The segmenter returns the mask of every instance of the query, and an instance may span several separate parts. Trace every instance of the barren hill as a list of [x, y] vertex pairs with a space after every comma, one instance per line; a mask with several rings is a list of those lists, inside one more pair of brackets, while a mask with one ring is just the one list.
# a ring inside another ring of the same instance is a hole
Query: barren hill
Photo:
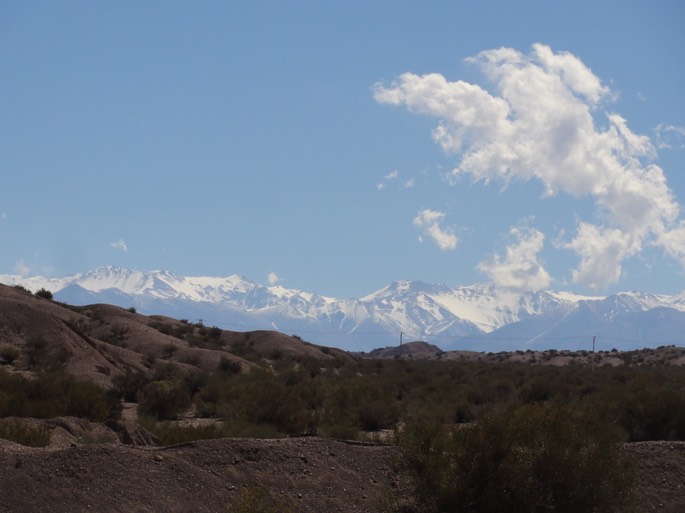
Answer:
[[6, 369], [19, 372], [31, 372], [28, 353], [32, 351], [45, 352], [42, 356], [60, 359], [68, 372], [107, 388], [112, 385], [112, 378], [128, 369], [146, 369], [156, 360], [173, 362], [180, 367], [194, 368], [209, 372], [215, 370], [223, 358], [232, 361], [247, 369], [255, 364], [238, 355], [255, 354], [326, 359], [348, 357], [343, 351], [308, 344], [298, 338], [267, 331], [238, 333], [160, 316], [146, 316], [138, 314], [133, 310], [103, 304], [75, 307], [40, 298], [24, 290], [0, 284], [0, 345], [6, 355], [18, 350], [17, 361]]

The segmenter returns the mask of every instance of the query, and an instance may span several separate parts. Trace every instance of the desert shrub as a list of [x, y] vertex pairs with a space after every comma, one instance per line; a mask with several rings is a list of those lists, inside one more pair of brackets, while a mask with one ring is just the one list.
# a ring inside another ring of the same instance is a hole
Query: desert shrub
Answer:
[[18, 284], [13, 286], [14, 289], [22, 291], [22, 292], [31, 293], [27, 288], [21, 285]]
[[47, 341], [42, 337], [38, 335], [29, 337], [26, 343], [26, 348], [27, 364], [30, 370], [53, 371], [61, 369], [68, 360], [71, 355], [66, 349], [62, 348], [55, 351], [49, 351]]
[[63, 371], [55, 371], [43, 374], [31, 379], [9, 374], [2, 371], [0, 375], [0, 417], [12, 416], [21, 417], [48, 418], [60, 416], [73, 416], [86, 418], [97, 422], [119, 417], [120, 405], [117, 400], [95, 384], [79, 380]]
[[206, 386], [197, 395], [197, 413], [203, 416], [217, 416], [234, 425], [270, 426], [277, 432], [287, 434], [296, 434], [306, 431], [311, 417], [306, 411], [304, 402], [293, 389], [282, 384], [272, 375], [266, 372], [255, 370], [249, 374], [228, 376], [216, 374], [208, 378]]
[[145, 386], [138, 395], [138, 413], [142, 415], [148, 415], [160, 420], [168, 420], [176, 418], [180, 412], [190, 406], [190, 399], [189, 395], [182, 387], [172, 385], [166, 381], [153, 381]]
[[208, 331], [206, 336], [210, 339], [217, 340], [221, 337], [222, 331], [221, 329], [215, 326], [212, 326]]
[[30, 447], [46, 447], [50, 442], [50, 434], [48, 430], [42, 427], [31, 427], [27, 425], [19, 419], [13, 419], [10, 421], [4, 422], [0, 422], [0, 438], [12, 441], [19, 444]]
[[135, 402], [139, 393], [151, 380], [145, 372], [138, 370], [127, 368], [124, 373], [118, 375], [113, 378], [113, 389], [125, 402]]
[[230, 376], [240, 374], [242, 368], [240, 362], [232, 360], [224, 356], [222, 356], [217, 367], [217, 371], [223, 375]]
[[42, 288], [35, 292], [35, 296], [41, 298], [49, 300], [53, 300], [53, 293], [45, 288]]
[[628, 433], [630, 441], [663, 440], [685, 440], [685, 392], [681, 387], [657, 386], [651, 385], [622, 396], [620, 405], [619, 422]]
[[472, 425], [456, 428], [429, 422], [420, 422], [409, 427], [399, 436], [403, 451], [402, 469], [410, 483], [414, 504], [405, 506], [405, 511], [428, 513], [469, 512], [525, 513], [550, 511], [575, 513], [579, 511], [625, 512], [629, 509], [632, 475], [629, 464], [621, 457], [619, 432], [612, 426], [589, 416], [579, 416], [566, 407], [555, 405], [534, 405], [489, 414]]
[[379, 399], [366, 401], [366, 402], [359, 406], [357, 415], [358, 425], [363, 431], [377, 431], [383, 429], [389, 429], [393, 427], [397, 421], [397, 410], [393, 403]]
[[153, 352], [146, 352], [144, 356], [143, 357], [143, 363], [146, 367], [150, 368], [155, 364], [157, 357]]
[[171, 359], [178, 351], [179, 347], [171, 343], [170, 343], [163, 345], [162, 352], [162, 357], [167, 359]]
[[38, 369], [47, 356], [47, 343], [43, 337], [37, 336], [31, 336], [26, 342], [26, 347], [27, 363], [29, 368], [34, 369]]

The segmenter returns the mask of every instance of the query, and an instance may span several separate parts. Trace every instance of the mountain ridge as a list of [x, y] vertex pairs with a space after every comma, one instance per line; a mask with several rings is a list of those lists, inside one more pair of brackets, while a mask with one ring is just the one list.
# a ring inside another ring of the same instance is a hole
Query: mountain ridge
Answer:
[[350, 350], [367, 350], [396, 343], [401, 339], [426, 340], [444, 349], [504, 350], [522, 348], [541, 349], [545, 344], [561, 348], [576, 336], [586, 346], [588, 337], [597, 336], [624, 349], [663, 344], [685, 344], [685, 294], [668, 296], [639, 292], [623, 292], [607, 296], [588, 296], [562, 291], [514, 292], [486, 284], [453, 287], [419, 281], [397, 280], [385, 287], [360, 298], [334, 298], [279, 285], [265, 286], [235, 274], [224, 277], [185, 277], [166, 271], [139, 271], [105, 265], [88, 272], [57, 278], [0, 275], [0, 281], [9, 285], [21, 285], [33, 290], [50, 289], [58, 300], [75, 304], [103, 302], [125, 307], [134, 307], [144, 313], [203, 319], [221, 327], [228, 326], [232, 329], [271, 329], [305, 335], [319, 343], [333, 345]]

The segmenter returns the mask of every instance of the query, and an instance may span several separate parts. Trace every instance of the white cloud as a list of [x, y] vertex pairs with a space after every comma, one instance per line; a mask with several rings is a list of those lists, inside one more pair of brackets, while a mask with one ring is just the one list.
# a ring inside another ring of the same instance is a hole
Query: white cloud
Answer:
[[110, 243], [110, 246], [116, 249], [126, 252], [128, 251], [128, 247], [126, 242], [121, 239], [117, 240], [117, 241]]
[[572, 250], [582, 258], [577, 268], [572, 271], [573, 283], [582, 283], [595, 290], [602, 290], [609, 283], [617, 283], [622, 274], [622, 263], [625, 258], [637, 254], [641, 249], [640, 238], [616, 228], [607, 228], [586, 223], [581, 223], [575, 239], [561, 246]]
[[656, 138], [658, 148], [662, 149], [685, 148], [685, 127], [661, 124], [655, 128]]
[[408, 180], [403, 184], [404, 188], [411, 188], [415, 187], [415, 180], [416, 179], [412, 178]]
[[385, 175], [384, 174], [383, 181], [377, 184], [376, 186], [379, 191], [385, 189], [389, 183], [395, 180], [399, 177], [399, 173], [397, 170], [393, 170]]
[[30, 266], [27, 265], [23, 260], [19, 260], [15, 265], [14, 267], [14, 271], [21, 276], [24, 277], [28, 276], [30, 274], [31, 270]]
[[1, 219], [3, 221], [7, 219], [7, 215], [6, 212], [2, 211], [4, 212], [0, 212], [0, 221]]
[[267, 277], [268, 283], [272, 286], [283, 280], [274, 272], [270, 272]]
[[[581, 261], [573, 274], [575, 281], [600, 290], [619, 280], [622, 260], [638, 253], [647, 244], [661, 246], [668, 255], [680, 254], [679, 231], [679, 209], [661, 168], [649, 162], [656, 154], [654, 146], [648, 137], [633, 133], [624, 118], [614, 113], [604, 112], [603, 129], [596, 126], [594, 117], [603, 101], [612, 99], [612, 93], [580, 59], [566, 52], [555, 53], [547, 46], [536, 44], [528, 55], [506, 48], [485, 51], [467, 60], [478, 66], [495, 86], [493, 94], [476, 85], [461, 81], [451, 82], [438, 74], [417, 75], [406, 72], [389, 86], [376, 84], [375, 99], [380, 103], [403, 105], [411, 112], [432, 115], [440, 120], [432, 136], [445, 152], [460, 154], [458, 165], [450, 174], [454, 178], [463, 175], [486, 182], [536, 179], [543, 183], [548, 197], [563, 192], [576, 197], [591, 196], [598, 208], [597, 225], [581, 220], [573, 240], [561, 246], [575, 252]], [[611, 272], [593, 272], [590, 266], [610, 264], [615, 266]], [[600, 242], [597, 237], [610, 237]]]
[[[442, 212], [426, 209], [417, 214], [413, 221], [414, 225], [423, 229], [423, 233], [433, 239], [441, 250], [454, 250], [457, 246], [458, 240], [452, 227], [442, 227], [441, 223], [445, 216]], [[421, 236], [419, 240], [423, 240]]]
[[488, 261], [479, 262], [477, 269], [487, 275], [499, 287], [522, 291], [529, 290], [540, 290], [548, 287], [552, 281], [550, 275], [538, 261], [537, 256], [544, 246], [544, 234], [538, 230], [527, 228], [520, 228], [512, 227], [509, 234], [516, 239], [515, 243], [507, 246], [505, 256], [495, 255]]

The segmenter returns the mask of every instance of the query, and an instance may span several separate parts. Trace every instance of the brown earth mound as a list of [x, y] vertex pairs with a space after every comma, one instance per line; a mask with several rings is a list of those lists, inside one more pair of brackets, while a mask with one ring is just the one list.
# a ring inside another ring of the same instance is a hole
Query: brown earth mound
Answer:
[[0, 440], [0, 512], [45, 513], [74, 513], [90, 511], [105, 513], [136, 513], [151, 512], [185, 513], [198, 512], [215, 513], [231, 511], [231, 505], [244, 504], [252, 490], [263, 491], [269, 504], [282, 506], [284, 511], [309, 512], [378, 512], [379, 501], [387, 490], [397, 488], [391, 462], [396, 450], [389, 446], [371, 445], [313, 438], [291, 438], [270, 440], [228, 439], [195, 442], [166, 448], [140, 448], [110, 444], [79, 445], [62, 449], [30, 449]]
[[245, 358], [258, 354], [266, 357], [313, 358], [323, 360], [352, 357], [339, 349], [319, 346], [302, 341], [299, 337], [289, 336], [274, 331], [233, 332], [191, 323], [162, 316], [146, 316], [115, 306], [101, 304], [75, 307], [39, 298], [26, 291], [0, 284], [0, 350], [17, 350], [17, 359], [11, 365], [0, 356], [0, 364], [12, 372], [31, 372], [27, 354], [36, 343], [43, 343], [45, 353], [52, 358], [61, 358], [64, 368], [73, 375], [91, 381], [104, 388], [110, 388], [114, 377], [129, 369], [147, 370], [154, 361], [173, 362], [181, 368], [194, 369], [209, 372], [216, 370], [222, 359], [238, 363], [245, 372], [256, 364]]
[[[264, 493], [269, 506], [292, 512], [377, 512], [384, 497], [405, 492], [392, 469], [398, 450], [391, 446], [355, 443], [315, 438], [287, 438], [270, 440], [228, 439], [201, 441], [164, 448], [126, 446], [114, 443], [75, 445], [63, 448], [31, 449], [0, 440], [0, 512], [71, 513], [94, 511], [105, 513], [149, 513], [162, 511], [172, 513], [214, 513], [235, 511], [256, 491]], [[634, 457], [637, 471], [636, 512], [682, 513], [685, 508], [685, 442], [644, 442], [626, 445], [626, 452]]]

